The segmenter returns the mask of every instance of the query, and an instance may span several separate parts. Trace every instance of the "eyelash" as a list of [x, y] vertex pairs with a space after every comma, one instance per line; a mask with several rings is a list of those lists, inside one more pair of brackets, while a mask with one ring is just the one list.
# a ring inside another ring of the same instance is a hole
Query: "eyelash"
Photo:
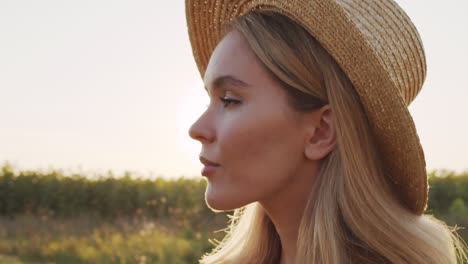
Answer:
[[232, 99], [225, 97], [220, 97], [220, 99], [224, 104], [224, 106], [225, 108], [232, 104], [238, 104], [241, 102], [238, 100]]

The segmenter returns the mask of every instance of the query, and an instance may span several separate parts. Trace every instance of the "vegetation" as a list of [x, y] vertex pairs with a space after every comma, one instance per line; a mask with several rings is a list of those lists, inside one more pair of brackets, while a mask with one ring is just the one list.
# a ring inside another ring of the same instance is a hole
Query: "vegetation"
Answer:
[[[227, 213], [214, 213], [206, 207], [204, 200], [206, 182], [201, 179], [187, 179], [181, 178], [173, 180], [132, 178], [129, 174], [117, 179], [111, 175], [91, 179], [81, 175], [65, 176], [58, 172], [43, 173], [35, 172], [24, 172], [14, 173], [10, 166], [4, 165], [0, 173], [0, 263], [92, 263], [196, 263], [202, 254], [213, 247], [209, 240], [221, 240], [224, 232], [214, 232], [225, 227], [228, 220]], [[429, 174], [430, 187], [428, 212], [445, 221], [452, 226], [468, 226], [468, 173], [455, 174], [449, 171], [436, 171]], [[468, 241], [468, 232], [464, 228], [458, 233]]]
[[179, 263], [196, 263], [203, 252], [208, 250], [212, 247], [208, 242], [208, 232], [185, 231], [179, 232], [146, 219], [120, 219], [112, 221], [98, 221], [89, 217], [81, 217], [74, 219], [55, 219], [39, 218], [32, 216], [20, 216], [13, 219], [2, 219], [1, 226], [0, 253], [17, 256], [24, 261], [37, 261], [57, 263]]

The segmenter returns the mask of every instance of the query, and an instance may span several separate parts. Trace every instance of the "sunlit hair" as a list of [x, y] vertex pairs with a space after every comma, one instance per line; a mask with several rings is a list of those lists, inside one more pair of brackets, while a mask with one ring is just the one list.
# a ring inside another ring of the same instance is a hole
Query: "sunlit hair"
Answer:
[[[382, 162], [361, 103], [350, 81], [337, 64], [315, 39], [300, 26], [286, 17], [270, 11], [254, 11], [228, 24], [227, 30], [238, 30], [246, 39], [254, 52], [267, 69], [288, 92], [291, 106], [298, 111], [313, 111], [328, 103], [334, 114], [337, 137], [337, 146], [323, 161], [303, 214], [298, 234], [296, 263], [336, 264], [343, 263], [461, 263], [468, 260], [463, 250], [464, 245], [453, 230], [442, 222], [429, 215], [418, 216], [401, 205], [384, 174]], [[281, 251], [281, 242], [273, 224], [260, 204], [255, 202], [234, 211], [226, 236], [213, 251], [203, 256], [200, 262], [205, 264], [234, 263], [279, 263]]]

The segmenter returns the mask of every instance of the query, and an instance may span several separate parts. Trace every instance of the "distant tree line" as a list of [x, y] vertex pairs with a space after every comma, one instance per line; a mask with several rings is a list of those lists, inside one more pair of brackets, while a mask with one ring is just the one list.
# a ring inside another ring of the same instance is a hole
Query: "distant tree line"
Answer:
[[[4, 165], [0, 173], [0, 215], [7, 217], [28, 214], [52, 217], [72, 217], [80, 215], [91, 215], [106, 219], [110, 219], [121, 216], [143, 216], [163, 220], [171, 221], [190, 228], [200, 228], [214, 222], [225, 222], [227, 214], [214, 214], [206, 205], [204, 201], [204, 194], [207, 183], [202, 179], [190, 179], [180, 178], [172, 180], [132, 178], [128, 173], [123, 177], [117, 178], [108, 176], [91, 179], [81, 175], [65, 176], [57, 172], [44, 173], [32, 172], [20, 172], [15, 174], [10, 166]], [[450, 171], [435, 171], [428, 174], [430, 187], [428, 208], [426, 212], [446, 221], [450, 225], [468, 227], [468, 172], [456, 174]], [[465, 229], [458, 232], [467, 240], [468, 233]]]

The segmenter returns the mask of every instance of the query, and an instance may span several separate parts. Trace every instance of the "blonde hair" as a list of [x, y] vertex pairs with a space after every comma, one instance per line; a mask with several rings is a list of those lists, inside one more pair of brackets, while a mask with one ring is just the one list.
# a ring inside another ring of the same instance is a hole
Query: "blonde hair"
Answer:
[[[316, 183], [311, 188], [311, 193], [304, 211], [298, 233], [296, 263], [322, 263], [326, 264], [353, 263], [455, 263], [468, 260], [463, 250], [464, 244], [453, 230], [444, 223], [429, 215], [417, 215], [402, 206], [388, 181], [365, 113], [352, 84], [337, 64], [316, 40], [300, 26], [286, 17], [271, 11], [254, 11], [228, 24], [227, 30], [237, 30], [245, 37], [254, 52], [267, 69], [283, 86], [289, 93], [292, 107], [300, 111], [312, 111], [326, 104], [330, 105], [335, 117], [337, 138], [337, 147], [324, 159]], [[203, 256], [200, 262], [205, 264], [234, 263], [279, 263], [281, 251], [281, 242], [273, 224], [259, 203], [255, 202], [234, 211], [226, 235], [213, 251]]]

